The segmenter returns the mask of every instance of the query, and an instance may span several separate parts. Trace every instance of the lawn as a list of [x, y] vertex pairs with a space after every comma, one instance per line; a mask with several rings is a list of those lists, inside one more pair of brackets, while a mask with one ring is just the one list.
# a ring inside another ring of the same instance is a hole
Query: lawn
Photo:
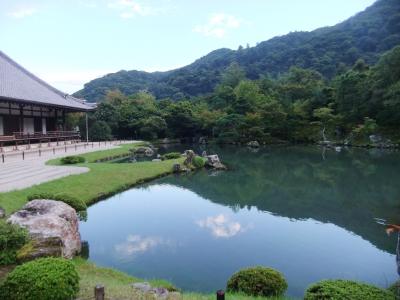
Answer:
[[[7, 214], [12, 213], [19, 209], [27, 202], [27, 198], [30, 194], [39, 193], [53, 193], [51, 194], [63, 193], [83, 200], [89, 205], [99, 200], [123, 190], [146, 181], [171, 173], [173, 164], [179, 162], [183, 162], [183, 159], [169, 160], [158, 162], [142, 162], [133, 164], [93, 163], [99, 159], [129, 153], [129, 149], [138, 146], [138, 144], [132, 145], [123, 145], [119, 148], [102, 151], [98, 151], [82, 155], [86, 159], [86, 163], [78, 164], [70, 167], [79, 166], [88, 167], [91, 171], [77, 175], [73, 175], [31, 187], [21, 190], [4, 193], [0, 193], [0, 207], [4, 208]], [[50, 165], [59, 165], [61, 160], [57, 159], [49, 162]]]
[[[137, 295], [135, 294], [131, 284], [135, 282], [143, 282], [145, 281], [118, 271], [112, 269], [100, 267], [81, 258], [75, 258], [73, 261], [80, 276], [80, 286], [79, 299], [89, 299], [93, 298], [94, 288], [97, 284], [102, 284], [105, 288], [106, 299], [117, 299], [121, 300], [134, 299], [142, 299]], [[184, 293], [182, 295], [183, 299], [192, 300], [216, 300], [216, 294]], [[288, 298], [274, 298], [252, 297], [248, 296], [227, 294], [226, 297], [227, 300], [279, 300], [290, 299]], [[163, 280], [151, 280], [147, 281], [153, 286], [158, 287], [164, 287], [170, 289], [174, 287], [171, 284]]]

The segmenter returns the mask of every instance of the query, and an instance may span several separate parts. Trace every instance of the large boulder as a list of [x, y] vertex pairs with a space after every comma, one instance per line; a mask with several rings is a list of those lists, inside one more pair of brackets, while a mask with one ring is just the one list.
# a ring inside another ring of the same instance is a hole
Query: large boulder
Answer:
[[227, 170], [227, 167], [223, 164], [221, 162], [217, 154], [213, 154], [215, 155], [210, 155], [206, 156], [207, 159], [206, 166], [213, 168], [217, 170]]
[[62, 256], [66, 258], [71, 258], [81, 250], [81, 243], [79, 229], [79, 221], [75, 210], [70, 206], [63, 202], [51, 200], [33, 200], [25, 205], [23, 209], [11, 215], [8, 221], [18, 225], [27, 229], [32, 240], [20, 256], [20, 260], [29, 260], [30, 257], [36, 258], [46, 256]]
[[154, 150], [150, 147], [138, 147], [134, 152], [136, 153], [134, 154], [139, 154], [143, 155], [150, 156], [154, 155]]
[[186, 158], [184, 162], [184, 165], [188, 167], [192, 165], [193, 165], [193, 160], [196, 155], [194, 151], [192, 150], [186, 150], [184, 153], [184, 155]]

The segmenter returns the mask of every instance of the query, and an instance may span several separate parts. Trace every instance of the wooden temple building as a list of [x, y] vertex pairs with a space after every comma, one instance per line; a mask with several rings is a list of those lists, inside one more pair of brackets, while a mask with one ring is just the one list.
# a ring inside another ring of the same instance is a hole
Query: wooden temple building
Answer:
[[65, 123], [66, 114], [73, 112], [87, 112], [93, 110], [95, 107], [86, 104], [84, 100], [78, 99], [62, 92], [51, 86], [31, 73], [0, 51], [0, 152], [4, 144], [16, 144], [38, 142], [43, 142], [55, 140], [80, 139], [80, 131], [68, 130]]

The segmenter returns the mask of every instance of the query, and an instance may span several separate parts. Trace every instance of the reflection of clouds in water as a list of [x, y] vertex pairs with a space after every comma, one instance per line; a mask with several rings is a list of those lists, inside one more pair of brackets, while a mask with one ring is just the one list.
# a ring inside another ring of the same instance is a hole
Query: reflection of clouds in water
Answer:
[[232, 221], [226, 216], [222, 214], [212, 217], [208, 217], [205, 219], [197, 221], [196, 224], [202, 228], [205, 228], [210, 230], [213, 236], [220, 238], [229, 238], [234, 236], [241, 232], [245, 232], [250, 226], [248, 226], [245, 228], [238, 222]]
[[148, 237], [143, 237], [139, 235], [128, 235], [128, 236], [125, 242], [114, 246], [115, 250], [120, 254], [126, 256], [134, 256], [138, 254], [146, 252], [158, 246], [163, 245], [167, 245], [171, 243], [167, 240], [164, 240], [163, 238], [155, 236], [155, 237], [150, 236]]

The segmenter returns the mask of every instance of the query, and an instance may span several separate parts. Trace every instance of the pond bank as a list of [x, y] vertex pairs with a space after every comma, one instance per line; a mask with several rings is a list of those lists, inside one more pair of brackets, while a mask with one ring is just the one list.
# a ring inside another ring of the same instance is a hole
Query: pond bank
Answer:
[[[0, 193], [0, 207], [4, 208], [7, 215], [11, 214], [21, 208], [27, 201], [28, 196], [32, 194], [41, 194], [45, 193], [52, 194], [62, 193], [82, 200], [88, 205], [92, 204], [109, 196], [134, 186], [171, 173], [173, 164], [183, 162], [182, 158], [174, 160], [170, 160], [159, 162], [144, 162], [136, 164], [125, 164], [93, 163], [104, 157], [124, 154], [129, 153], [129, 149], [140, 144], [126, 144], [118, 148], [102, 151], [98, 151], [81, 155], [86, 159], [86, 163], [78, 164], [74, 166], [89, 168], [89, 172], [73, 176], [66, 177], [27, 188], [22, 190]], [[47, 165], [61, 165], [60, 160], [56, 159], [48, 162]]]
[[[109, 196], [137, 185], [172, 173], [174, 163], [183, 163], [184, 158], [175, 159], [156, 162], [144, 162], [133, 164], [94, 163], [102, 158], [107, 157], [127, 154], [131, 148], [140, 146], [140, 144], [131, 145], [127, 144], [118, 148], [102, 151], [98, 151], [81, 155], [86, 159], [86, 162], [75, 166], [89, 168], [90, 172], [74, 176], [70, 176], [59, 179], [21, 190], [4, 193], [0, 193], [0, 207], [4, 207], [7, 216], [20, 209], [28, 200], [28, 195], [49, 193], [56, 194], [61, 192], [70, 196], [81, 199], [88, 205], [92, 204]], [[102, 268], [77, 257], [74, 261], [81, 278], [80, 285], [80, 298], [88, 298], [93, 296], [93, 287], [100, 282], [106, 286], [107, 296], [124, 300], [131, 290], [130, 284], [142, 280], [108, 268]], [[191, 294], [183, 298], [188, 299], [213, 299], [214, 297], [198, 294]], [[172, 288], [171, 284], [163, 280], [151, 280], [152, 285]], [[12, 268], [2, 267], [0, 274], [0, 282]], [[60, 165], [60, 159], [48, 161], [47, 165]], [[231, 299], [244, 299], [243, 297], [237, 296]]]

